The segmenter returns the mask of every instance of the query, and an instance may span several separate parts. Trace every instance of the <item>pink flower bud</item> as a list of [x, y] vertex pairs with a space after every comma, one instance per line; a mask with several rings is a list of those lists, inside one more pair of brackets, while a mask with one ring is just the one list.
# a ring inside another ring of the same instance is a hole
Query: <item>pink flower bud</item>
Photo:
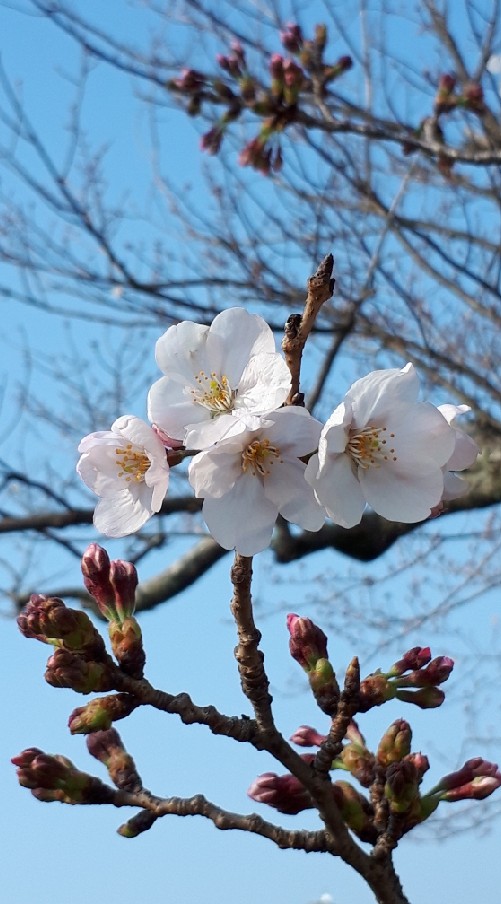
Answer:
[[327, 638], [323, 631], [315, 625], [311, 619], [301, 617], [292, 613], [287, 616], [287, 625], [290, 635], [289, 647], [291, 655], [301, 666], [307, 672], [313, 671], [319, 659], [328, 660], [327, 645]]
[[446, 96], [450, 95], [454, 89], [456, 85], [456, 77], [455, 73], [444, 73], [440, 76], [438, 85], [441, 95]]
[[477, 83], [472, 82], [465, 85], [463, 89], [463, 98], [467, 107], [474, 110], [481, 111], [484, 106], [483, 90], [481, 85]]
[[138, 577], [136, 568], [132, 563], [122, 560], [114, 560], [110, 563], [109, 574], [109, 581], [114, 591], [115, 601], [115, 610], [119, 621], [121, 622], [133, 615], [135, 608], [135, 594], [138, 583]]
[[280, 39], [282, 44], [287, 51], [293, 53], [297, 53], [301, 48], [303, 41], [302, 32], [300, 26], [295, 23], [287, 23], [284, 30], [280, 34]]
[[420, 669], [431, 661], [431, 652], [429, 647], [422, 647], [416, 646], [406, 652], [402, 658], [395, 663], [387, 674], [388, 677], [399, 676], [408, 671], [412, 671]]
[[353, 65], [353, 61], [350, 55], [344, 55], [339, 58], [336, 65], [341, 71], [347, 71], [351, 69]]
[[427, 667], [413, 672], [400, 678], [395, 681], [395, 686], [399, 688], [411, 687], [422, 688], [435, 686], [446, 681], [453, 670], [454, 663], [451, 658], [444, 656], [440, 656], [432, 660]]
[[186, 68], [181, 71], [181, 76], [173, 80], [172, 85], [180, 91], [187, 93], [198, 92], [205, 86], [205, 78], [203, 74], [195, 69]]
[[[285, 814], [294, 815], [304, 810], [313, 808], [313, 804], [310, 795], [297, 778], [289, 773], [279, 776], [271, 772], [267, 772], [257, 777], [246, 792], [250, 798], [260, 803], [264, 803]], [[313, 755], [304, 755], [303, 758], [309, 762], [313, 762]]]
[[326, 738], [328, 736], [319, 734], [314, 728], [306, 725], [302, 725], [298, 727], [289, 740], [298, 746], [305, 747], [309, 747], [320, 746]]

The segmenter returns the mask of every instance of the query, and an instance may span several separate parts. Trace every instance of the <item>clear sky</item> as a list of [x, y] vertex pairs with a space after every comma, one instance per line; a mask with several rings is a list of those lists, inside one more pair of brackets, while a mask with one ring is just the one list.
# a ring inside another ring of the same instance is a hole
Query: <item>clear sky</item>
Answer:
[[[124, 840], [114, 831], [130, 814], [110, 809], [42, 805], [18, 787], [9, 757], [30, 745], [70, 757], [79, 768], [103, 776], [98, 764], [87, 755], [83, 737], [71, 737], [66, 727], [68, 714], [84, 700], [70, 691], [53, 690], [42, 680], [49, 649], [21, 637], [6, 607], [3, 621], [1, 771], [3, 802], [0, 818], [2, 845], [2, 893], [5, 904], [85, 904], [96, 897], [110, 904], [182, 902], [186, 904], [255, 904], [256, 899], [283, 904], [340, 904], [372, 904], [373, 896], [345, 866], [325, 856], [280, 851], [264, 840], [236, 832], [221, 833], [202, 819], [165, 818], [136, 840]], [[227, 714], [247, 712], [232, 653], [235, 637], [228, 610], [230, 557], [226, 558], [199, 584], [141, 620], [148, 660], [146, 676], [153, 684], [174, 693], [185, 689], [200, 706], [212, 702]], [[118, 727], [148, 788], [160, 795], [191, 796], [199, 791], [228, 810], [259, 811], [264, 817], [291, 827], [318, 827], [313, 815], [275, 819], [273, 812], [250, 802], [245, 791], [257, 773], [276, 769], [269, 757], [209, 734], [200, 727], [184, 728], [175, 718], [140, 710]], [[290, 568], [290, 584], [284, 571], [270, 584], [270, 556], [265, 552], [257, 558], [254, 591], [278, 725], [286, 737], [304, 722], [326, 728], [304, 689], [302, 676], [288, 656], [285, 612], [315, 615], [313, 575], [334, 573], [338, 560], [318, 554], [308, 563]], [[499, 820], [491, 833], [478, 829], [440, 843], [432, 837], [431, 825], [402, 842], [395, 858], [411, 904], [440, 901], [499, 903]], [[462, 627], [463, 637], [454, 637], [454, 651], [446, 646], [440, 625], [424, 626], [406, 639], [405, 647], [430, 644], [434, 654], [460, 653], [451, 682], [451, 707], [426, 713], [392, 703], [360, 723], [372, 746], [393, 718], [407, 717], [415, 730], [413, 749], [428, 753], [433, 764], [428, 784], [469, 756], [485, 752], [474, 747], [458, 750], [464, 736], [460, 660], [491, 636], [496, 622], [495, 595], [482, 597], [474, 611], [458, 614], [452, 628]], [[52, 148], [57, 147], [72, 90], [60, 76], [76, 65], [73, 49], [46, 21], [25, 17], [3, 3], [0, 7], [0, 31], [4, 39], [3, 66], [11, 80], [23, 79], [23, 102]], [[111, 140], [108, 171], [118, 194], [126, 187], [135, 205], [148, 190], [145, 172], [147, 125], [127, 79], [99, 69], [89, 83], [87, 126], [90, 140]], [[64, 324], [3, 300], [8, 337], [2, 344], [0, 376], [4, 388], [0, 455], [7, 458], [19, 440], [19, 431], [31, 429], [26, 413], [15, 419], [16, 381], [23, 379], [22, 336], [33, 337], [37, 360], [66, 347]], [[195, 128], [178, 114], [170, 112], [175, 139], [164, 164], [181, 185], [186, 178], [196, 183], [201, 162]], [[129, 8], [117, 27], [130, 38], [148, 30], [138, 3], [133, 11]], [[330, 643], [331, 659], [342, 669], [356, 649], [334, 636]], [[391, 663], [404, 649], [392, 643], [381, 660], [365, 659], [363, 672]], [[114, 28], [123, 4], [113, 0], [98, 11], [102, 21]], [[80, 347], [90, 350], [100, 328], [85, 323], [78, 326]], [[66, 468], [73, 467], [71, 441], [60, 450], [53, 439], [55, 463], [63, 456]], [[391, 584], [389, 607], [398, 612], [399, 593], [409, 593], [408, 584]], [[386, 567], [380, 563], [370, 567], [354, 565], [351, 574], [355, 581]], [[17, 556], [16, 542], [3, 539], [2, 560]], [[59, 573], [56, 559], [39, 562], [44, 575]], [[96, 536], [89, 530], [78, 535], [82, 548]], [[7, 171], [0, 184], [3, 197], [11, 190]], [[360, 646], [366, 650], [363, 624], [359, 629]], [[173, 550], [186, 548], [189, 542], [180, 539]], [[457, 518], [458, 533], [470, 522]], [[94, 3], [75, 5], [91, 13]], [[153, 373], [153, 331], [151, 361], [145, 366]]]

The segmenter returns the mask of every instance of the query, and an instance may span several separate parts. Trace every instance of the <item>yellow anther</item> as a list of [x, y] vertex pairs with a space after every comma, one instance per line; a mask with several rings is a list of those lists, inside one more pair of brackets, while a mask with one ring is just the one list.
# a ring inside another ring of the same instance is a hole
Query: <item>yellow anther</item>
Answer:
[[249, 469], [254, 476], [259, 475], [263, 477], [268, 476], [271, 472], [268, 467], [273, 465], [275, 459], [280, 459], [280, 449], [272, 445], [267, 438], [262, 440], [254, 440], [242, 453], [242, 470], [246, 473]]
[[[350, 431], [350, 435], [346, 450], [356, 465], [363, 469], [367, 469], [372, 466], [379, 467], [383, 462], [396, 461], [395, 448], [387, 448], [388, 441], [385, 435], [387, 429], [384, 425], [383, 427], [367, 427], [363, 429]], [[390, 439], [395, 439], [395, 433], [389, 434]]]
[[125, 477], [125, 480], [129, 482], [134, 481], [138, 483], [144, 481], [144, 477], [150, 466], [150, 460], [145, 453], [133, 449], [133, 445], [130, 443], [123, 447], [115, 449], [118, 472], [118, 477]]

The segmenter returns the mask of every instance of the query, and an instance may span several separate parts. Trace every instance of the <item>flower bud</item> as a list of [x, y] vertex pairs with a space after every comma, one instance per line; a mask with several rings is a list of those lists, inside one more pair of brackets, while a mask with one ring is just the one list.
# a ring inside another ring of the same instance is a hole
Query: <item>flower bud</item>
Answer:
[[323, 74], [323, 82], [325, 85], [329, 82], [333, 81], [345, 72], [352, 68], [353, 64], [352, 58], [349, 56], [342, 56], [334, 65], [325, 67]]
[[358, 780], [363, 787], [370, 787], [374, 781], [375, 775], [375, 758], [373, 753], [369, 751], [365, 745], [357, 741], [353, 741], [343, 747], [340, 758], [340, 763], [352, 776]]
[[110, 621], [109, 628], [109, 633], [112, 649], [122, 671], [134, 678], [138, 679], [142, 678], [145, 661], [145, 654], [142, 643], [142, 633], [139, 625], [134, 616], [126, 619], [120, 624]]
[[105, 662], [107, 656], [104, 642], [87, 615], [83, 611], [67, 608], [61, 599], [48, 597], [41, 594], [32, 594], [29, 602], [18, 618], [17, 622], [22, 634], [28, 638], [33, 638], [56, 647], [63, 647], [76, 653], [81, 653], [86, 659]]
[[122, 560], [114, 560], [110, 562], [107, 552], [96, 543], [91, 543], [83, 555], [81, 565], [85, 585], [88, 591], [94, 598], [102, 615], [109, 621], [117, 621], [121, 623], [126, 618], [133, 614], [135, 607], [135, 593], [138, 582], [137, 571], [132, 563]]
[[399, 762], [393, 762], [388, 768], [386, 773], [385, 796], [389, 803], [391, 813], [405, 813], [410, 809], [419, 796], [418, 790], [420, 779], [415, 765], [413, 761], [409, 759], [405, 759]]
[[484, 100], [482, 87], [479, 83], [471, 82], [464, 86], [462, 97], [465, 106], [469, 109], [481, 112], [484, 108]]
[[270, 59], [269, 68], [272, 80], [278, 80], [282, 81], [283, 77], [283, 71], [284, 59], [282, 55], [277, 53], [273, 53]]
[[287, 23], [284, 30], [280, 34], [281, 43], [288, 52], [297, 53], [301, 48], [303, 41], [302, 32], [300, 26], [295, 23]]
[[396, 699], [416, 705], [422, 709], [438, 708], [444, 702], [445, 696], [443, 691], [436, 687], [424, 687], [417, 690], [408, 690], [397, 688], [395, 694]]
[[301, 666], [306, 672], [310, 672], [320, 659], [328, 661], [327, 644], [327, 638], [323, 631], [308, 618], [303, 618], [292, 613], [287, 616], [287, 625], [290, 635], [289, 647], [291, 655]]
[[421, 669], [431, 661], [431, 652], [429, 647], [424, 647], [416, 646], [407, 651], [401, 659], [394, 663], [389, 672], [386, 673], [387, 677], [398, 677], [407, 671], [413, 671]]
[[436, 686], [446, 681], [453, 670], [454, 662], [450, 657], [444, 656], [439, 656], [432, 660], [426, 668], [421, 668], [409, 674], [399, 678], [395, 683], [395, 686], [400, 688], [407, 687], [412, 687], [419, 688]]
[[330, 716], [334, 716], [340, 696], [340, 692], [334, 671], [328, 659], [318, 659], [314, 668], [309, 671], [308, 676], [309, 684], [318, 705], [323, 712]]
[[451, 802], [458, 800], [469, 799], [481, 800], [488, 796], [501, 785], [501, 773], [497, 765], [479, 757], [467, 760], [462, 768], [443, 777], [429, 794], [440, 792], [440, 800]]
[[383, 767], [387, 767], [392, 763], [400, 761], [410, 753], [412, 736], [412, 731], [410, 726], [404, 719], [398, 719], [389, 727], [381, 739], [377, 752], [377, 762]]
[[205, 76], [197, 70], [186, 68], [181, 71], [181, 76], [171, 81], [170, 86], [184, 93], [188, 93], [200, 91], [205, 85]]
[[327, 42], [327, 28], [325, 24], [317, 24], [315, 27], [315, 36], [314, 40], [317, 48], [320, 53], [324, 52]]
[[429, 770], [430, 766], [429, 761], [427, 756], [419, 752], [408, 754], [405, 758], [413, 763], [420, 781], [421, 781], [425, 773]]
[[373, 707], [379, 706], [395, 697], [396, 690], [388, 680], [385, 675], [380, 672], [375, 672], [360, 682], [360, 697], [359, 712], [362, 713], [369, 711]]
[[142, 810], [117, 829], [118, 834], [125, 838], [135, 838], [143, 832], [149, 830], [158, 817], [158, 816], [151, 812], [146, 810]]
[[438, 85], [439, 91], [442, 96], [448, 96], [454, 89], [456, 85], [456, 77], [455, 73], [444, 73], [440, 76]]
[[[255, 801], [266, 804], [284, 814], [293, 815], [305, 810], [313, 808], [313, 803], [308, 792], [297, 778], [289, 773], [280, 776], [269, 771], [257, 777], [247, 791], [248, 796]], [[309, 762], [313, 762], [313, 755], [304, 755], [302, 758]]]
[[249, 75], [243, 75], [239, 80], [240, 95], [245, 104], [251, 105], [255, 99], [256, 95], [256, 84], [254, 79]]
[[96, 731], [87, 736], [86, 742], [90, 754], [105, 765], [111, 780], [118, 788], [132, 793], [141, 791], [142, 783], [132, 758], [125, 749], [118, 732], [113, 728], [103, 731]]
[[88, 694], [94, 692], [113, 690], [115, 686], [112, 663], [93, 662], [87, 660], [81, 656], [63, 648], [57, 648], [52, 656], [48, 658], [46, 671], [44, 676], [47, 683], [56, 688], [70, 688], [79, 693]]
[[32, 747], [11, 760], [17, 767], [17, 774], [20, 785], [29, 788], [34, 796], [41, 801], [50, 802], [57, 801], [70, 804], [88, 804], [111, 803], [114, 796], [112, 790], [105, 785], [98, 779], [78, 770], [69, 759], [59, 755], [52, 756]]
[[200, 143], [201, 149], [205, 151], [210, 155], [215, 155], [220, 151], [223, 135], [223, 131], [219, 126], [215, 126], [205, 133], [202, 136]]
[[342, 817], [347, 826], [363, 841], [375, 844], [378, 837], [378, 833], [373, 824], [374, 813], [369, 801], [347, 782], [343, 781], [335, 781], [332, 786], [334, 800], [340, 811]]
[[304, 74], [302, 69], [291, 59], [285, 59], [283, 65], [283, 73], [284, 83], [283, 96], [285, 104], [290, 105], [297, 103], [300, 91], [304, 80]]
[[290, 738], [290, 742], [302, 747], [308, 747], [321, 746], [327, 736], [319, 734], [314, 728], [306, 725], [300, 725]]
[[126, 693], [117, 694], [92, 700], [86, 706], [77, 708], [72, 713], [69, 718], [68, 725], [72, 734], [88, 734], [94, 731], [110, 729], [114, 722], [127, 716], [138, 706], [138, 702], [130, 695]]

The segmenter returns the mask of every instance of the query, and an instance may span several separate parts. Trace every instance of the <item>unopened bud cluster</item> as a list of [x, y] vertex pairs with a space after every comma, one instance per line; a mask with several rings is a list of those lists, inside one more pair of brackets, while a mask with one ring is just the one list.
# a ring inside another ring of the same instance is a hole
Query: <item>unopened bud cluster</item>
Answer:
[[98, 804], [113, 802], [113, 792], [98, 779], [78, 770], [70, 760], [60, 755], [49, 755], [36, 748], [29, 748], [11, 759], [16, 768], [19, 784], [31, 790], [32, 795], [42, 802], [58, 802], [70, 804]]
[[[434, 103], [433, 114], [422, 119], [421, 123], [415, 131], [416, 138], [443, 144], [445, 140], [442, 126], [443, 116], [457, 110], [464, 110], [482, 117], [486, 111], [483, 89], [479, 82], [471, 81], [458, 86], [457, 78], [455, 73], [442, 73], [439, 78]], [[438, 168], [443, 175], [448, 176], [454, 164], [454, 159], [447, 155], [446, 151], [440, 151], [437, 157]], [[412, 154], [417, 149], [411, 141], [403, 145], [404, 155]]]
[[[501, 773], [497, 766], [478, 757], [467, 761], [461, 769], [444, 777], [427, 794], [420, 791], [423, 778], [430, 767], [427, 755], [412, 751], [412, 728], [406, 720], [398, 718], [386, 730], [373, 752], [369, 748], [354, 718], [344, 723], [344, 737], [334, 746], [330, 734], [319, 733], [313, 726], [301, 725], [289, 740], [301, 748], [318, 747], [318, 755], [301, 753], [301, 759], [309, 765], [314, 777], [318, 758], [319, 766], [327, 751], [334, 751], [334, 758], [329, 760], [331, 773], [342, 770], [369, 792], [367, 796], [347, 781], [333, 778], [331, 785], [332, 797], [347, 827], [363, 841], [376, 845], [382, 836], [386, 837], [385, 844], [395, 845], [401, 837], [430, 816], [440, 803], [466, 799], [484, 799], [501, 785]], [[355, 686], [349, 668], [341, 694], [328, 658], [326, 635], [310, 619], [290, 614], [287, 619], [291, 655], [307, 674], [311, 689], [320, 708], [331, 716], [334, 732], [339, 722], [339, 707], [351, 707], [351, 711], [361, 713], [394, 699], [414, 703], [424, 709], [440, 705], [445, 697], [438, 685], [447, 680], [453, 668], [453, 661], [445, 655], [432, 659], [429, 647], [412, 647], [385, 672], [378, 670]], [[256, 778], [247, 793], [255, 801], [268, 804], [283, 813], [294, 814], [315, 806], [311, 789], [290, 772], [280, 776], [269, 772]], [[324, 705], [326, 691], [330, 706]], [[349, 700], [348, 688], [354, 696]]]
[[184, 69], [180, 76], [167, 83], [169, 89], [186, 97], [188, 114], [195, 116], [201, 112], [203, 104], [223, 106], [225, 111], [214, 125], [201, 138], [201, 148], [213, 155], [219, 153], [226, 129], [247, 110], [263, 121], [259, 133], [245, 144], [239, 155], [240, 166], [249, 166], [266, 175], [280, 170], [283, 164], [282, 151], [277, 138], [290, 124], [298, 121], [300, 107], [308, 102], [313, 93], [325, 95], [331, 83], [352, 67], [351, 57], [344, 55], [333, 63], [325, 62], [324, 55], [327, 43], [327, 28], [323, 25], [316, 26], [314, 37], [310, 40], [304, 38], [299, 25], [290, 22], [280, 34], [282, 45], [291, 56], [274, 53], [269, 60], [266, 80], [257, 77], [250, 72], [244, 48], [238, 41], [232, 43], [228, 54], [218, 54], [216, 58], [220, 71], [217, 76], [206, 76], [195, 69]]
[[[120, 671], [135, 678], [142, 678], [145, 659], [139, 625], [134, 617], [135, 591], [138, 580], [136, 570], [131, 563], [119, 560], [111, 562], [105, 550], [93, 542], [82, 556], [82, 570], [86, 587], [95, 600], [100, 612], [109, 622], [109, 632], [112, 649], [119, 668], [107, 652], [103, 639], [85, 612], [68, 608], [61, 599], [33, 593], [26, 608], [18, 617], [19, 628], [25, 637], [36, 639], [55, 648], [47, 663], [45, 677], [46, 682], [55, 688], [68, 688], [83, 694], [116, 690]], [[114, 722], [129, 715], [137, 704], [133, 696], [123, 692], [92, 700], [83, 707], [76, 708], [69, 717], [69, 729], [74, 734], [87, 734], [109, 730]]]

